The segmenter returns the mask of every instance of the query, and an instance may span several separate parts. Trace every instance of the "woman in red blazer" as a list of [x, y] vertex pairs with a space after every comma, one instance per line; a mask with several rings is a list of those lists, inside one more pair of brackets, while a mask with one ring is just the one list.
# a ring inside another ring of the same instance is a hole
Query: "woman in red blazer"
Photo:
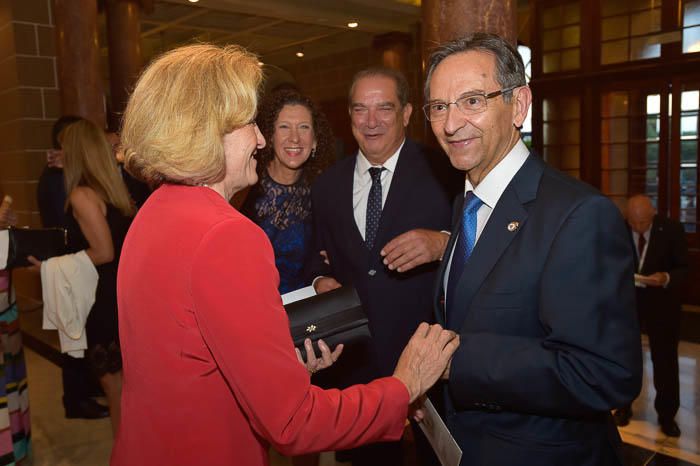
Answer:
[[317, 451], [349, 448], [365, 443], [398, 439], [402, 433], [409, 405], [440, 377], [459, 342], [453, 333], [422, 323], [404, 352], [393, 376], [344, 390], [324, 391], [310, 384], [310, 373], [333, 362], [327, 347], [321, 359], [311, 357], [307, 368], [297, 359], [277, 287], [279, 280], [270, 243], [264, 232], [227, 203], [234, 193], [257, 182], [255, 152], [266, 144], [253, 121], [262, 74], [256, 57], [237, 46], [194, 45], [171, 51], [152, 63], [141, 77], [128, 104], [122, 132], [127, 169], [152, 185], [160, 185], [136, 216], [124, 244], [118, 275], [119, 324], [123, 362], [122, 420], [112, 455], [112, 465], [266, 465], [269, 444], [285, 455], [294, 455]]

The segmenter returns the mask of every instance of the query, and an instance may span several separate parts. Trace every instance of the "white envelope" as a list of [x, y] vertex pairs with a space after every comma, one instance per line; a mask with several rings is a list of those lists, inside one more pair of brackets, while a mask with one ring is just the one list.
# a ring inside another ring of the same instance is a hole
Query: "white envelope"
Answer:
[[423, 408], [425, 415], [424, 419], [419, 424], [420, 428], [426, 436], [442, 465], [443, 466], [459, 466], [462, 455], [462, 451], [437, 412], [429, 399], [426, 399]]

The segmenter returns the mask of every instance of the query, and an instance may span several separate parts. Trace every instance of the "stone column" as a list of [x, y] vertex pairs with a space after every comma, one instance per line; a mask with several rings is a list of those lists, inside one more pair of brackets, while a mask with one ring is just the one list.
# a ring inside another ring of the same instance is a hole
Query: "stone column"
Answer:
[[105, 109], [102, 79], [100, 75], [97, 18], [97, 2], [93, 0], [53, 0], [53, 13], [55, 26], [59, 84], [61, 101], [61, 113], [66, 114], [74, 114], [91, 120], [102, 128], [105, 124]]
[[517, 40], [517, 0], [422, 0], [423, 36], [423, 57], [426, 61], [431, 49], [443, 42], [474, 32], [490, 32], [498, 34], [505, 38], [515, 45]]
[[120, 116], [124, 111], [126, 103], [141, 70], [142, 64], [142, 53], [140, 35], [140, 26], [141, 4], [140, 0], [107, 0], [106, 7], [107, 31], [109, 54], [110, 91], [111, 95], [108, 119], [110, 127], [115, 128], [119, 127]]
[[408, 77], [410, 73], [409, 67], [410, 59], [410, 55], [412, 44], [412, 39], [409, 34], [400, 32], [390, 32], [376, 36], [373, 40], [373, 47], [380, 55], [382, 65], [400, 71]]

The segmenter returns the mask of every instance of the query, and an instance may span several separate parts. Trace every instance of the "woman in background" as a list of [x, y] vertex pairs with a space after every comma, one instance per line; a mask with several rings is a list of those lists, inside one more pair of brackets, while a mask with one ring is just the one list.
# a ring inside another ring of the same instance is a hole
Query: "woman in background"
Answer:
[[317, 110], [309, 98], [291, 90], [283, 90], [272, 93], [262, 105], [256, 120], [263, 136], [268, 144], [258, 151], [258, 164], [257, 169], [259, 182], [251, 189], [241, 211], [262, 228], [270, 239], [275, 255], [275, 261], [280, 277], [279, 293], [293, 291], [305, 285], [304, 268], [310, 258], [312, 235], [311, 186], [313, 181], [334, 159], [333, 136], [325, 116]]
[[98, 378], [107, 398], [113, 431], [116, 435], [120, 420], [120, 403], [122, 380], [122, 368], [118, 330], [116, 284], [118, 263], [123, 242], [135, 211], [132, 201], [118, 170], [111, 147], [102, 130], [89, 120], [82, 120], [65, 127], [60, 138], [64, 156], [64, 173], [67, 197], [66, 206], [66, 226], [68, 233], [68, 252], [72, 253], [84, 250], [95, 266], [99, 276], [95, 299], [86, 322], [86, 331], [88, 347], [86, 354], [89, 366]]
[[[7, 270], [0, 270], [0, 399], [4, 399], [4, 403], [0, 404], [0, 424], [4, 427], [0, 432], [0, 466], [17, 464], [27, 456], [30, 446], [30, 420], [29, 401], [26, 366], [19, 323], [19, 315], [11, 282], [11, 272]], [[0, 206], [0, 230], [16, 224], [17, 216], [11, 207], [12, 201], [9, 196], [5, 196]]]

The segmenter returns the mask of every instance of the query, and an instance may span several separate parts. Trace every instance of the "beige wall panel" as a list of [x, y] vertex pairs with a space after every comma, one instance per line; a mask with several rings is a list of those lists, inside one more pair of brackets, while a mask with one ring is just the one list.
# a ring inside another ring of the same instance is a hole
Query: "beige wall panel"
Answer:
[[14, 26], [8, 22], [4, 24], [0, 24], [0, 59], [2, 63], [3, 68], [5, 64], [5, 60], [15, 55], [15, 45]]
[[37, 181], [46, 163], [46, 153], [43, 151], [21, 151], [16, 152], [0, 153], [0, 166], [2, 166], [2, 176], [5, 181]]
[[55, 32], [53, 26], [45, 26], [37, 25], [38, 45], [39, 55], [46, 56], [56, 56], [55, 36]]
[[16, 62], [18, 79], [21, 85], [43, 87], [56, 87], [54, 67], [54, 59], [47, 57], [17, 57]]
[[[49, 11], [49, 0], [8, 0], [11, 4], [13, 20], [18, 21], [47, 24], [50, 24]], [[3, 3], [9, 2], [6, 0]]]
[[[3, 193], [8, 194], [13, 197], [13, 208], [17, 211], [19, 215], [23, 213], [28, 216], [30, 212], [34, 211], [38, 211], [36, 200], [36, 196], [37, 182], [19, 182], [2, 180], [4, 181], [0, 181], [0, 189]], [[26, 221], [19, 224], [26, 224], [30, 219], [27, 217]]]
[[52, 121], [48, 120], [23, 120], [21, 127], [21, 132], [23, 141], [22, 148], [26, 150], [45, 150], [51, 146], [51, 133]]
[[54, 120], [61, 116], [60, 105], [60, 95], [58, 89], [43, 89], [44, 109], [44, 117], [53, 121]]
[[16, 50], [16, 54], [37, 55], [38, 50], [36, 37], [35, 26], [31, 24], [13, 23]]
[[19, 151], [23, 150], [21, 134], [21, 121], [16, 119], [15, 120], [1, 123], [0, 126], [0, 139], [1, 143], [0, 148], [3, 151]]

